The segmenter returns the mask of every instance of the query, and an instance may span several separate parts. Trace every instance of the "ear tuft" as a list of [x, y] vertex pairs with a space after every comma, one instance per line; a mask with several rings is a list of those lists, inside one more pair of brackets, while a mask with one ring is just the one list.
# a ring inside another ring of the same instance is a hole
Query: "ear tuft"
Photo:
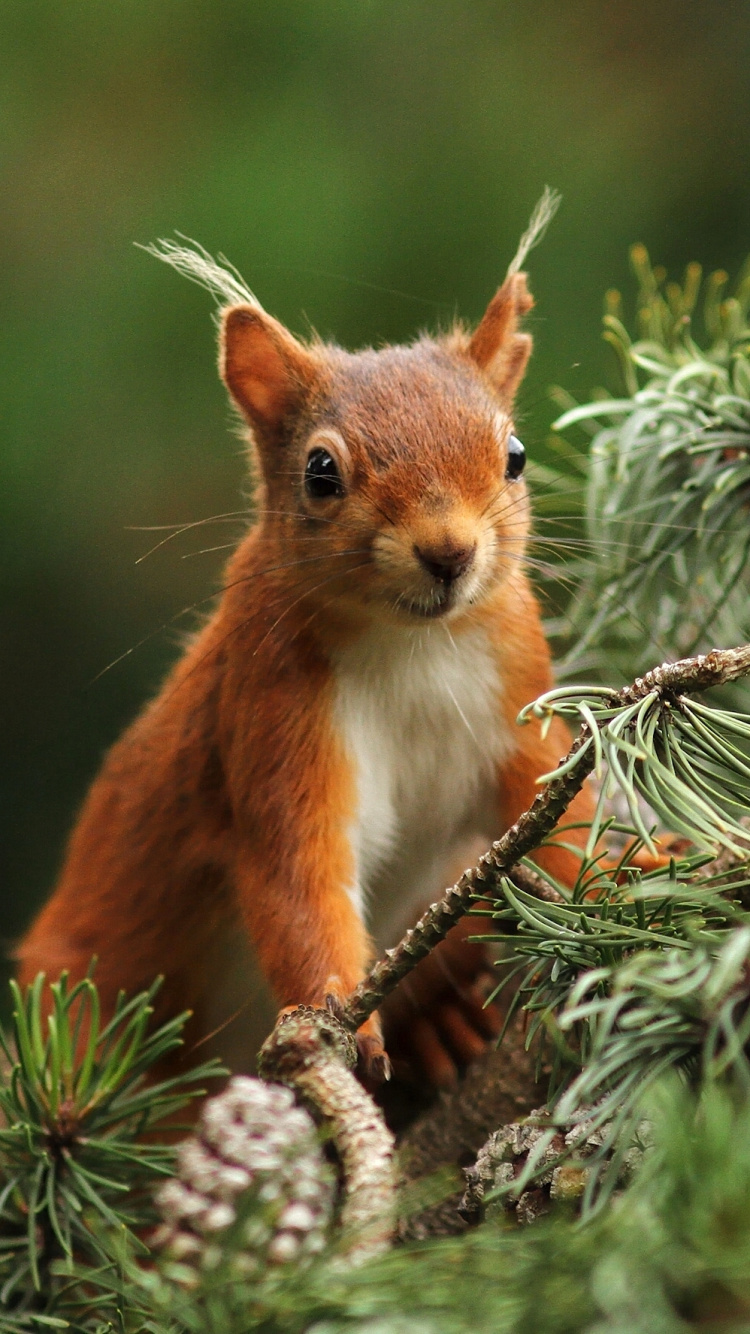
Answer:
[[317, 361], [279, 322], [258, 308], [240, 304], [223, 312], [222, 321], [220, 366], [222, 377], [233, 398], [250, 424], [263, 438], [278, 438], [287, 420], [300, 410], [302, 403], [318, 378], [319, 368]]
[[510, 406], [524, 374], [532, 349], [531, 335], [518, 332], [519, 320], [535, 305], [528, 288], [526, 274], [519, 272], [510, 274], [490, 302], [482, 319], [469, 341], [467, 352], [475, 364], [489, 376], [495, 390], [506, 405]]

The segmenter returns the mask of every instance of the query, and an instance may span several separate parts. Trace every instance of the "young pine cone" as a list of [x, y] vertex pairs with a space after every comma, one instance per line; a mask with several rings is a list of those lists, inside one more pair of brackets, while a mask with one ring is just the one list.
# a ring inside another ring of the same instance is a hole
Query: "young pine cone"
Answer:
[[[565, 1201], [579, 1206], [587, 1184], [589, 1170], [584, 1161], [600, 1149], [606, 1138], [606, 1127], [591, 1130], [585, 1118], [567, 1131], [558, 1129], [539, 1157], [535, 1177], [520, 1194], [512, 1189], [512, 1183], [519, 1178], [533, 1149], [551, 1129], [549, 1111], [539, 1109], [531, 1113], [525, 1121], [507, 1124], [492, 1134], [478, 1155], [475, 1166], [464, 1170], [468, 1185], [458, 1211], [473, 1224], [503, 1213], [514, 1215], [519, 1224], [529, 1223], [549, 1211], [551, 1203]], [[618, 1178], [618, 1185], [624, 1185], [641, 1160], [649, 1128], [644, 1121], [639, 1128], [639, 1143], [630, 1148], [624, 1158]], [[506, 1187], [501, 1195], [485, 1204], [485, 1195]]]
[[164, 1221], [152, 1243], [184, 1269], [184, 1282], [197, 1282], [200, 1273], [228, 1262], [237, 1274], [250, 1277], [263, 1275], [269, 1267], [290, 1262], [305, 1263], [324, 1248], [333, 1211], [334, 1175], [322, 1152], [313, 1121], [307, 1112], [295, 1105], [292, 1091], [250, 1077], [233, 1077], [223, 1092], [205, 1103], [195, 1133], [178, 1148], [178, 1175], [161, 1186], [155, 1198]]

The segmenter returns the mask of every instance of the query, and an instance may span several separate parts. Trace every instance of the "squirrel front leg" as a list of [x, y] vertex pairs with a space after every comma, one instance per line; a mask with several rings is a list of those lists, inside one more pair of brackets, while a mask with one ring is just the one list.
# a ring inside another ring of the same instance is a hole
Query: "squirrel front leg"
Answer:
[[[356, 776], [333, 723], [331, 666], [311, 637], [292, 633], [293, 653], [285, 636], [272, 637], [247, 620], [225, 681], [219, 726], [233, 834], [230, 873], [237, 916], [245, 927], [262, 973], [280, 1010], [302, 1004], [324, 1007], [329, 996], [343, 1001], [363, 978], [374, 951], [358, 905], [358, 865], [352, 838], [357, 806]], [[374, 1078], [387, 1069], [379, 1018], [375, 1015], [356, 1033], [362, 1071]], [[257, 653], [258, 638], [264, 650]]]
[[[295, 839], [294, 848], [276, 849], [275, 858], [271, 850], [248, 845], [240, 850], [235, 865], [235, 886], [240, 912], [262, 969], [281, 1011], [302, 1004], [324, 1007], [330, 1000], [342, 1002], [364, 976], [372, 954], [371, 943], [348, 888], [347, 868], [353, 861], [344, 837], [333, 829], [319, 833], [312, 843], [304, 838]], [[388, 1068], [379, 1020], [375, 1013], [356, 1033], [361, 1073], [375, 1082], [384, 1077]]]

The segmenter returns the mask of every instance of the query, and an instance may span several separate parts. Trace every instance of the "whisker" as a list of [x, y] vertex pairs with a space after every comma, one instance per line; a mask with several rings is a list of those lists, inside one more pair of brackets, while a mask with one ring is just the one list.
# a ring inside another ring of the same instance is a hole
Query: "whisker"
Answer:
[[[370, 555], [369, 548], [351, 548], [332, 552], [320, 553], [313, 556], [299, 558], [292, 561], [280, 563], [276, 565], [267, 567], [257, 571], [253, 571], [248, 578], [260, 577], [283, 570], [289, 569], [322, 561], [352, 555]], [[232, 588], [233, 584], [224, 585], [224, 589]], [[238, 584], [244, 581], [239, 579]]]
[[239, 522], [239, 516], [248, 516], [251, 511], [243, 511], [231, 512], [194, 521], [181, 525], [168, 525], [143, 528], [130, 528], [129, 531], [163, 531], [165, 527], [171, 529], [166, 536], [135, 561], [136, 566], [140, 564], [156, 551], [183, 533], [204, 525], [215, 522]]
[[[124, 525], [124, 531], [137, 532], [151, 532], [181, 530], [207, 523], [224, 521], [229, 522], [239, 522], [239, 519], [234, 519], [231, 511], [227, 514], [212, 516], [196, 521], [182, 521], [172, 524], [144, 525]], [[247, 515], [252, 511], [235, 511], [236, 515]]]
[[[367, 566], [370, 562], [363, 562], [346, 570], [336, 572], [328, 578], [306, 589], [277, 619], [255, 649], [252, 656], [254, 658], [268, 637], [293, 607], [307, 596], [311, 596], [321, 588], [335, 579], [356, 571]], [[205, 662], [209, 654], [220, 649], [236, 634], [241, 632], [250, 623], [250, 618], [245, 618], [232, 627], [217, 643], [212, 645], [207, 651], [174, 686], [168, 698]]]
[[386, 521], [386, 522], [392, 526], [396, 526], [396, 520], [389, 516], [383, 508], [376, 502], [372, 496], [368, 496], [369, 501]]
[[299, 511], [287, 511], [264, 508], [254, 511], [259, 517], [268, 515], [275, 516], [293, 518], [306, 523], [326, 523], [333, 526], [341, 526], [341, 519], [336, 519], [320, 515], [313, 516]]
[[578, 581], [560, 565], [553, 565], [547, 562], [540, 561], [526, 555], [523, 561], [524, 567], [528, 568], [543, 576], [546, 581], [560, 586], [570, 593], [576, 589]]
[[[456, 709], [458, 714], [478, 749], [481, 749], [479, 742], [446, 677], [443, 675], [443, 683]], [[443, 622], [443, 627], [457, 655], [460, 657], [458, 647], [447, 623]]]
[[[288, 641], [290, 645], [323, 610], [329, 606], [338, 598], [337, 594], [323, 600], [321, 604], [315, 607], [310, 615], [297, 629]], [[317, 591], [317, 589], [312, 589], [311, 594]], [[353, 569], [363, 568], [363, 566], [358, 566]]]
[[[144, 645], [174, 625], [183, 617], [197, 611], [208, 603], [213, 601], [220, 595], [214, 590], [211, 594], [185, 607], [122, 653], [103, 668], [90, 680], [89, 685], [93, 685], [107, 673]], [[344, 551], [332, 553], [280, 564], [259, 570], [223, 585], [221, 592], [226, 592], [254, 579], [285, 569], [319, 560], [329, 559], [333, 557], [355, 554], [365, 554], [365, 549], [349, 549]]]
[[[315, 563], [321, 561], [349, 555], [370, 554], [368, 548], [356, 548], [352, 549], [343, 549], [339, 551], [323, 553], [308, 557], [300, 558], [289, 562], [285, 562], [256, 571], [252, 571], [250, 575], [245, 577], [250, 579], [263, 576], [283, 570]], [[236, 585], [232, 583], [224, 586], [224, 591]], [[235, 582], [239, 584], [246, 580], [242, 579]]]
[[[676, 524], [663, 521], [651, 521], [638, 517], [641, 511], [641, 507], [630, 511], [627, 517], [611, 515], [607, 517], [607, 526], [617, 524], [639, 529], [653, 529], [669, 531], [693, 533], [695, 529], [695, 524]], [[534, 524], [557, 524], [567, 521], [580, 524], [583, 520], [583, 514], [560, 515], [543, 515], [535, 514], [534, 519]], [[712, 535], [723, 535], [723, 528], [703, 528], [702, 531]]]
[[312, 588], [305, 590], [275, 621], [263, 637], [251, 656], [255, 657], [269, 636], [296, 605], [334, 579], [366, 567], [370, 562], [361, 562], [360, 564], [344, 571], [338, 571]]
[[533, 567], [538, 573], [543, 575], [547, 583], [556, 585], [563, 589], [569, 594], [573, 593], [577, 586], [577, 581], [573, 578], [553, 569], [549, 567]]
[[226, 550], [236, 549], [237, 543], [227, 543], [201, 549], [183, 554], [180, 559], [185, 560], [204, 554], [209, 554]]
[[[179, 558], [183, 561], [202, 554], [208, 554], [225, 550], [237, 549], [238, 543], [234, 542], [226, 543], [185, 553]], [[310, 535], [295, 536], [294, 540], [295, 544], [307, 542], [317, 542], [321, 540], [318, 534], [308, 534]], [[277, 539], [275, 534], [266, 534], [266, 541], [276, 541]], [[321, 559], [325, 557], [328, 553], [321, 553]]]
[[[493, 504], [501, 500], [509, 507], [522, 503], [529, 504], [529, 492], [524, 488], [518, 489], [513, 487], [512, 483], [505, 482], [498, 492], [492, 497], [482, 514], [486, 514]], [[549, 482], [535, 487], [531, 491], [531, 500], [535, 501], [544, 496], [557, 486], [557, 481], [554, 479]]]
[[207, 524], [218, 522], [241, 522], [268, 516], [292, 518], [305, 523], [324, 523], [334, 526], [341, 526], [341, 520], [323, 516], [312, 516], [295, 511], [274, 510], [266, 508], [260, 509], [250, 507], [245, 509], [207, 517], [182, 523], [159, 525], [127, 525], [125, 531], [152, 532], [166, 531], [167, 535], [136, 560], [136, 566], [141, 563], [167, 543], [184, 533]]

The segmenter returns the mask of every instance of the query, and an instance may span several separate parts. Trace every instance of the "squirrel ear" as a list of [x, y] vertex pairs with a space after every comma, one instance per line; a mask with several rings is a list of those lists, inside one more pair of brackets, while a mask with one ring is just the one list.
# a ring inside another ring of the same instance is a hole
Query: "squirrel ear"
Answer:
[[285, 420], [297, 410], [320, 372], [317, 361], [276, 319], [259, 309], [244, 305], [229, 308], [222, 317], [220, 364], [221, 375], [233, 398], [250, 424], [266, 437], [278, 436]]
[[525, 273], [517, 272], [509, 275], [490, 302], [484, 315], [469, 341], [467, 352], [475, 364], [487, 374], [504, 404], [510, 407], [526, 369], [533, 345], [531, 335], [517, 332], [520, 318], [533, 307], [534, 301], [528, 289]]

